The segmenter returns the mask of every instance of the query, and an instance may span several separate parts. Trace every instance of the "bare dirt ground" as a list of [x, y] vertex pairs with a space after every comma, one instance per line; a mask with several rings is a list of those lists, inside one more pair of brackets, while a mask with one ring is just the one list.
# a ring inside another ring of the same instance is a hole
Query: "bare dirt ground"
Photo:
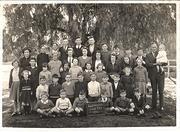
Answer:
[[[166, 78], [165, 91], [165, 109], [162, 113], [163, 117], [159, 119], [151, 119], [152, 114], [150, 111], [146, 113], [146, 117], [138, 118], [136, 116], [120, 115], [122, 116], [108, 115], [98, 115], [91, 117], [61, 117], [40, 119], [38, 115], [34, 114], [26, 116], [22, 116], [11, 117], [12, 109], [12, 102], [8, 99], [9, 93], [8, 86], [9, 72], [11, 68], [11, 66], [8, 62], [7, 64], [1, 66], [1, 68], [3, 72], [3, 80], [2, 107], [2, 126], [5, 127], [23, 127], [44, 128], [60, 128], [81, 127], [135, 127], [156, 126], [175, 126], [176, 124], [176, 86], [170, 79]], [[150, 105], [151, 99], [151, 95], [148, 95], [148, 99], [147, 99]]]

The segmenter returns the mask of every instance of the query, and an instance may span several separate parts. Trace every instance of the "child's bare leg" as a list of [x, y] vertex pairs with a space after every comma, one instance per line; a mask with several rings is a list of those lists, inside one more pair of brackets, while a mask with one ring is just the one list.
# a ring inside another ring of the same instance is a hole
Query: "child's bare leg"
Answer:
[[69, 114], [73, 112], [74, 111], [71, 107], [71, 109], [68, 109], [65, 113], [65, 114]]

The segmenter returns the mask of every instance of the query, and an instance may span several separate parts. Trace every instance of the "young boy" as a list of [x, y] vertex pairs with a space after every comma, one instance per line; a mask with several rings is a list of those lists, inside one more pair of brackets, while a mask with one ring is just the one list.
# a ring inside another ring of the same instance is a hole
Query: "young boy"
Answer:
[[113, 96], [112, 100], [114, 104], [116, 100], [118, 97], [119, 97], [121, 89], [122, 90], [123, 89], [122, 84], [120, 80], [120, 75], [116, 73], [114, 73], [113, 76], [113, 81], [112, 86], [113, 92]]
[[126, 98], [126, 91], [124, 90], [123, 89], [120, 93], [120, 97], [117, 98], [115, 102], [114, 107], [115, 114], [126, 114], [133, 113], [134, 112], [133, 105], [133, 103], [132, 105], [130, 99]]
[[102, 51], [101, 52], [102, 60], [104, 63], [104, 64], [106, 68], [108, 64], [110, 59], [110, 51], [108, 51], [108, 47], [106, 43], [102, 44]]
[[57, 74], [53, 74], [52, 79], [52, 81], [53, 83], [49, 85], [49, 90], [48, 88], [49, 92], [49, 99], [55, 104], [57, 99], [59, 98], [59, 93], [62, 88], [60, 84], [58, 83], [59, 79], [58, 75]]
[[53, 53], [52, 56], [53, 58], [52, 59], [48, 64], [50, 71], [52, 75], [55, 74], [59, 75], [57, 76], [60, 77], [60, 68], [62, 68], [62, 63], [59, 59], [58, 61], [58, 53]]
[[50, 100], [48, 100], [48, 93], [44, 91], [43, 93], [42, 91], [41, 98], [37, 103], [35, 107], [35, 108], [38, 114], [39, 113], [41, 118], [42, 117], [44, 116], [45, 117], [54, 117], [54, 114], [53, 116], [51, 110], [54, 106], [53, 102]]
[[44, 91], [48, 93], [48, 85], [46, 83], [46, 78], [47, 77], [43, 76], [41, 77], [40, 78], [40, 85], [37, 87], [36, 91], [36, 95], [37, 101], [41, 99], [41, 95]]
[[74, 112], [78, 115], [76, 116], [81, 116], [85, 115], [85, 113], [86, 105], [88, 101], [84, 92], [80, 92], [79, 95], [80, 96], [76, 98], [73, 104], [73, 106]]
[[85, 65], [85, 69], [83, 73], [84, 79], [85, 82], [89, 83], [91, 81], [90, 77], [92, 73], [93, 72], [91, 68], [92, 68], [91, 63], [86, 63]]
[[39, 77], [39, 81], [40, 83], [40, 78], [43, 76], [45, 76], [47, 85], [50, 85], [52, 80], [52, 75], [50, 71], [48, 69], [48, 64], [47, 63], [43, 63], [42, 68], [44, 69], [40, 72]]
[[101, 96], [99, 100], [99, 102], [102, 102], [104, 104], [105, 112], [108, 113], [113, 111], [114, 109], [112, 100], [106, 96], [108, 95], [104, 94], [106, 93], [104, 89], [102, 92], [101, 90]]
[[75, 90], [74, 82], [72, 82], [71, 78], [71, 74], [66, 74], [65, 80], [66, 80], [62, 85], [62, 90], [63, 88], [66, 92], [67, 97], [68, 97], [72, 104], [74, 101], [74, 88]]
[[143, 93], [142, 95], [139, 91], [139, 89], [135, 89], [134, 92], [134, 96], [132, 100], [132, 102], [133, 102], [135, 107], [134, 108], [134, 114], [137, 114], [137, 116], [146, 116], [144, 115], [145, 103], [145, 99], [143, 95]]
[[74, 57], [78, 57], [77, 58], [81, 56], [82, 56], [82, 49], [81, 51], [82, 45], [81, 44], [82, 42], [81, 37], [77, 37], [75, 40], [75, 45], [73, 49], [74, 53], [74, 55], [73, 53]]
[[32, 87], [32, 97], [31, 95], [32, 99], [32, 105], [31, 103], [32, 107], [32, 111], [33, 110], [36, 103], [36, 89], [39, 83], [38, 74], [38, 70], [36, 66], [36, 59], [33, 57], [31, 57], [30, 60], [30, 67], [28, 69], [30, 72], [30, 80], [33, 82]]
[[91, 80], [88, 84], [88, 101], [92, 102], [97, 101], [98, 101], [101, 93], [100, 88], [100, 83], [96, 81], [96, 75], [97, 74], [93, 73], [91, 75]]
[[73, 116], [71, 114], [73, 111], [72, 105], [69, 99], [69, 98], [66, 97], [66, 91], [62, 89], [60, 92], [60, 97], [61, 98], [57, 99], [55, 107], [52, 109], [52, 112], [54, 112], [58, 114], [60, 115], [58, 116], [63, 116], [61, 115], [66, 116]]
[[74, 97], [77, 98], [75, 97], [79, 97], [79, 94], [83, 92], [85, 95], [86, 97], [87, 93], [87, 84], [84, 80], [84, 78], [82, 74], [83, 73], [80, 73], [76, 76], [78, 76], [78, 82], [75, 83]]
[[[101, 95], [103, 95], [110, 99], [114, 98], [113, 97], [113, 92], [112, 85], [109, 81], [108, 83], [109, 78], [108, 75], [104, 75], [102, 78], [102, 82], [100, 84], [101, 91]], [[102, 92], [103, 90], [103, 94]]]

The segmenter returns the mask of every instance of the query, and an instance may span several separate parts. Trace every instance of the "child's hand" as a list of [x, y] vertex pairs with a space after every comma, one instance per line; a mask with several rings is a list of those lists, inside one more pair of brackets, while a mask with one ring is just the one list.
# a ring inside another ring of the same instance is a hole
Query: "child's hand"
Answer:
[[59, 70], [61, 73], [63, 70], [62, 66]]
[[131, 108], [130, 107], [129, 112], [134, 112], [134, 110], [135, 109]]
[[147, 110], [151, 108], [149, 107], [151, 106], [147, 105], [145, 107]]
[[148, 82], [146, 85], [146, 88], [148, 88]]
[[132, 103], [130, 104], [131, 108], [135, 108], [135, 107], [134, 103]]

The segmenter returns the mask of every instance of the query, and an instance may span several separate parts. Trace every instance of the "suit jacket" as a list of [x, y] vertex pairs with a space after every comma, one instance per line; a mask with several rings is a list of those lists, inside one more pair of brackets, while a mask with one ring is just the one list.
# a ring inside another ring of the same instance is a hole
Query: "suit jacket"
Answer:
[[115, 89], [115, 85], [113, 81], [112, 85], [113, 93], [113, 98], [116, 98], [120, 96], [120, 90], [122, 90], [123, 89], [122, 84], [119, 80], [117, 87], [117, 89]]
[[67, 52], [69, 47], [68, 46], [66, 51], [63, 47], [60, 47], [59, 49], [60, 55], [60, 59], [64, 65], [65, 59], [66, 61], [68, 56]]
[[116, 73], [120, 73], [121, 70], [119, 66], [118, 62], [115, 62], [115, 64], [113, 66], [111, 62], [109, 62], [106, 68], [107, 73], [109, 74]]
[[132, 100], [133, 104], [134, 102], [135, 108], [139, 109], [143, 109], [145, 105], [145, 97], [144, 99], [143, 95], [141, 95], [139, 101], [138, 98], [134, 95], [133, 99]]
[[76, 48], [76, 47], [77, 46], [73, 47], [73, 56], [78, 58], [78, 57], [82, 56], [82, 48], [81, 50], [82, 46], [82, 44], [80, 48]]
[[158, 52], [156, 52], [154, 56], [152, 53], [152, 52], [148, 54], [147, 53], [145, 60], [148, 72], [148, 75], [150, 79], [155, 77], [157, 73], [157, 69], [155, 65], [152, 64], [156, 63], [156, 57]]
[[96, 52], [98, 49], [95, 45], [94, 43], [94, 50], [91, 54], [89, 46], [90, 47], [89, 45], [87, 49], [88, 51], [87, 56], [92, 57], [92, 61], [95, 60], [96, 56]]

